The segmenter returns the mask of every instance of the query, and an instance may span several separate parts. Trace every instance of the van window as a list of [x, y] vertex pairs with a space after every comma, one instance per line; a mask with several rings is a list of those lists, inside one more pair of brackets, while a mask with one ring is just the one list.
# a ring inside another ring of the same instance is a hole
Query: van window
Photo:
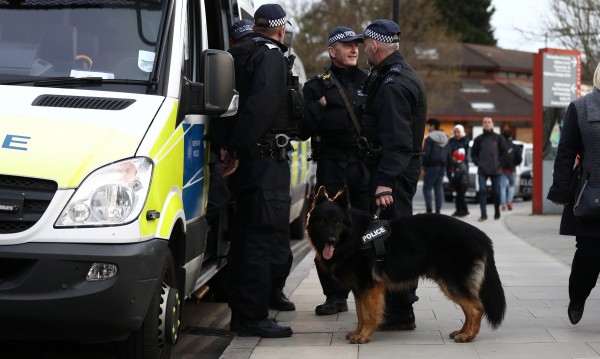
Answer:
[[26, 0], [17, 2], [0, 0], [0, 23], [2, 27], [0, 40], [0, 79], [15, 75], [48, 77], [61, 76], [84, 77], [92, 76], [96, 77], [145, 80], [149, 79], [153, 68], [158, 36], [161, 26], [163, 6], [160, 0], [140, 0], [134, 1], [112, 0], [78, 0], [66, 2], [58, 0]]

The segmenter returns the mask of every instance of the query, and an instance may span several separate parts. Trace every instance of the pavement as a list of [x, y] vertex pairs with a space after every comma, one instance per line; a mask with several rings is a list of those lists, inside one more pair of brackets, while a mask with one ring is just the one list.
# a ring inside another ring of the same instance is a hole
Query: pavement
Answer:
[[[327, 316], [316, 316], [313, 309], [324, 300], [311, 253], [306, 256], [289, 276], [285, 292], [296, 305], [297, 310], [293, 312], [271, 312], [281, 324], [290, 325], [294, 332], [292, 338], [264, 339], [253, 337], [235, 337], [222, 355], [220, 359], [334, 359], [399, 358], [437, 358], [452, 359], [541, 358], [548, 359], [579, 358], [600, 358], [600, 294], [594, 290], [587, 302], [583, 318], [577, 326], [571, 325], [567, 316], [568, 294], [568, 281], [572, 256], [574, 252], [574, 238], [558, 235], [560, 215], [531, 215], [531, 202], [516, 202], [513, 211], [502, 212], [502, 219], [477, 222], [479, 211], [477, 204], [469, 204], [471, 215], [463, 219], [486, 232], [494, 242], [496, 264], [503, 284], [507, 303], [506, 318], [495, 332], [484, 322], [478, 335], [472, 343], [456, 343], [447, 336], [450, 332], [461, 327], [464, 317], [461, 309], [444, 297], [434, 282], [421, 279], [417, 293], [420, 300], [414, 304], [417, 328], [413, 331], [375, 332], [368, 344], [349, 344], [345, 337], [347, 332], [354, 330], [357, 322], [352, 293], [349, 299], [350, 312]], [[454, 206], [447, 202], [442, 213], [451, 214]], [[487, 212], [493, 214], [493, 209], [490, 205]], [[415, 213], [422, 211], [415, 207]]]

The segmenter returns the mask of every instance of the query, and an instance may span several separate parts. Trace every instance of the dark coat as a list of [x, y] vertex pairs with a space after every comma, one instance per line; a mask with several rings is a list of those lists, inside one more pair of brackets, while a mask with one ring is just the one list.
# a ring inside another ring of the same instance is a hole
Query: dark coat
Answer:
[[[336, 160], [355, 160], [360, 157], [353, 149], [358, 150], [357, 141], [358, 136], [356, 127], [350, 116], [349, 112], [340, 93], [333, 80], [326, 80], [326, 74], [313, 77], [305, 83], [302, 91], [304, 95], [305, 105], [305, 117], [298, 122], [298, 135], [302, 141], [314, 136], [320, 136], [321, 142], [320, 157]], [[343, 69], [331, 64], [330, 69], [332, 74], [336, 79], [345, 93], [350, 104], [355, 104], [358, 93], [367, 77], [366, 73], [357, 67]], [[324, 95], [327, 105], [323, 107], [319, 101]], [[353, 106], [354, 115], [358, 116], [359, 110]]]
[[478, 167], [478, 174], [490, 176], [502, 174], [500, 159], [506, 155], [506, 147], [504, 138], [500, 135], [492, 131], [484, 131], [483, 133], [475, 138], [471, 152], [471, 159]]
[[378, 186], [393, 187], [396, 180], [402, 180], [406, 170], [421, 153], [427, 109], [427, 99], [425, 87], [423, 81], [397, 51], [390, 55], [374, 68], [366, 82], [365, 89], [368, 96], [366, 112], [362, 119], [365, 132], [374, 124], [376, 129], [375, 145], [381, 147], [381, 153], [377, 161], [376, 167], [372, 173], [374, 183]]
[[[274, 137], [270, 131], [280, 112], [280, 106], [284, 101], [288, 77], [288, 68], [284, 54], [288, 49], [285, 45], [275, 40], [260, 34], [256, 34], [258, 39], [264, 40], [265, 45], [258, 48], [247, 60], [243, 69], [236, 67], [236, 86], [240, 94], [240, 100], [237, 117], [237, 123], [231, 134], [228, 147], [231, 152], [244, 152], [254, 150], [256, 143], [267, 137]], [[236, 60], [247, 52], [237, 53], [237, 49], [245, 49], [254, 39], [232, 47], [229, 51]], [[246, 77], [245, 81], [239, 80]]]
[[[553, 183], [548, 192], [547, 199], [565, 205], [561, 219], [560, 234], [565, 235], [600, 238], [600, 222], [587, 224], [582, 224], [576, 221], [573, 212], [573, 205], [575, 194], [575, 186], [576, 174], [573, 169], [575, 162], [576, 156], [583, 153], [585, 147], [590, 146], [600, 146], [598, 140], [586, 142], [582, 139], [579, 123], [579, 115], [576, 106], [576, 101], [584, 101], [586, 96], [596, 96], [600, 107], [600, 94], [596, 88], [593, 92], [571, 103], [568, 108], [565, 117], [554, 164], [553, 179]], [[600, 161], [600, 158], [588, 156], [590, 158], [584, 158], [583, 163], [584, 169], [589, 161]], [[595, 125], [600, 126], [600, 122], [594, 122]]]

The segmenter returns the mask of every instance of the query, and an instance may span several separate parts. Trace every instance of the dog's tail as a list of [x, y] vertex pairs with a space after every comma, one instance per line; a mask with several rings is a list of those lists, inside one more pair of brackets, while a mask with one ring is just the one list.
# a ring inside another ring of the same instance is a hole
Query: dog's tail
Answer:
[[484, 308], [484, 313], [488, 322], [494, 330], [499, 327], [503, 320], [506, 310], [506, 302], [503, 288], [495, 264], [493, 250], [488, 253], [485, 269], [484, 279], [479, 294], [480, 298]]

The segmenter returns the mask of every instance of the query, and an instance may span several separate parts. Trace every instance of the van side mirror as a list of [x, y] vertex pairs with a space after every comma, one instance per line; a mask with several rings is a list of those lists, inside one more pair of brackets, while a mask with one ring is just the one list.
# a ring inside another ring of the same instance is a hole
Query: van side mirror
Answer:
[[202, 52], [200, 60], [200, 82], [191, 82], [185, 78], [183, 84], [180, 109], [184, 114], [202, 114], [212, 116], [229, 116], [234, 115], [237, 111], [239, 99], [239, 95], [235, 88], [235, 78], [234, 61], [231, 55], [225, 51], [211, 49], [207, 49]]

